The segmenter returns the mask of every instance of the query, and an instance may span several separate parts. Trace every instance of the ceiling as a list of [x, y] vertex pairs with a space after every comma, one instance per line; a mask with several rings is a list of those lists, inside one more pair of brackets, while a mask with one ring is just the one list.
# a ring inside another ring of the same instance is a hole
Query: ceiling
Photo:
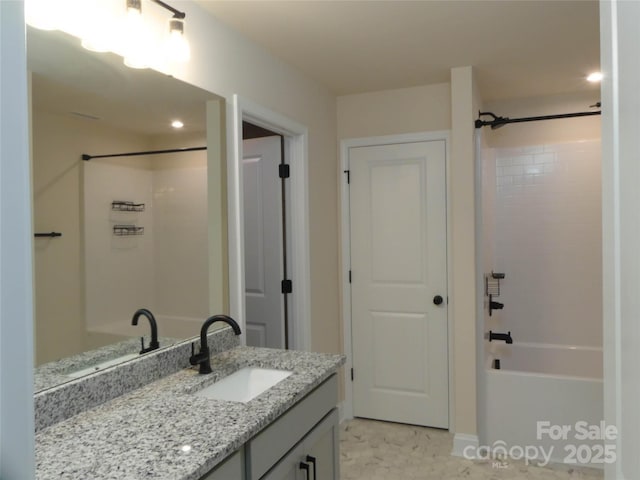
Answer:
[[339, 95], [448, 82], [451, 67], [474, 65], [476, 69], [481, 95], [485, 101], [595, 90], [600, 87], [585, 82], [586, 73], [599, 69], [599, 8], [597, 0], [512, 0], [384, 1], [282, 0], [240, 1], [197, 0], [201, 5], [221, 20]]

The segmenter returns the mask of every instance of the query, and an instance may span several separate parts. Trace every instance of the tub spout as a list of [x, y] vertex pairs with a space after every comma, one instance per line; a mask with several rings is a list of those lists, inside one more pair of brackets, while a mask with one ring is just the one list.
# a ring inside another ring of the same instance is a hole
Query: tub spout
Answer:
[[498, 340], [506, 342], [508, 344], [512, 344], [513, 340], [511, 336], [511, 332], [506, 333], [495, 333], [490, 330], [489, 333], [489, 341]]

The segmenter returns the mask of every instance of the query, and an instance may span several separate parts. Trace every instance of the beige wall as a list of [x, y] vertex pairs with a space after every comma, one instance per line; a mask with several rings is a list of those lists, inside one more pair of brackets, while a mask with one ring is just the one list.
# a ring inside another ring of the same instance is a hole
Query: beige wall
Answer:
[[216, 19], [193, 2], [185, 2], [182, 6], [187, 13], [192, 50], [192, 59], [182, 72], [176, 72], [176, 77], [222, 96], [229, 102], [234, 93], [288, 117], [308, 127], [310, 228], [312, 349], [318, 351], [341, 352], [338, 294], [338, 195], [337, 191], [336, 102], [332, 93]]
[[438, 84], [342, 96], [337, 98], [337, 123], [338, 139], [367, 137], [427, 131], [448, 130], [451, 124], [450, 84]]
[[475, 180], [474, 122], [479, 106], [479, 101], [472, 67], [452, 68], [451, 77], [452, 138], [451, 145], [450, 178], [450, 199], [449, 203], [451, 224], [449, 244], [451, 249], [451, 261], [449, 302], [451, 319], [453, 324], [453, 367], [455, 432], [474, 435], [477, 431], [476, 398], [477, 394], [476, 373], [476, 284]]

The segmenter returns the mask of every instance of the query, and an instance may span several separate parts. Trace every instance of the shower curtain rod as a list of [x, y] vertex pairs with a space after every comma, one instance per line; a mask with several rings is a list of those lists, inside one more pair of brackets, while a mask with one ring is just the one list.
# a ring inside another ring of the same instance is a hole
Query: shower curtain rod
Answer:
[[[507, 117], [501, 117], [497, 116], [491, 112], [479, 112], [479, 117], [484, 116], [491, 116], [494, 120], [483, 120], [479, 118], [475, 121], [475, 128], [480, 128], [484, 126], [490, 126], [494, 130], [510, 123], [519, 123], [536, 121], [558, 119], [601, 115], [601, 111], [592, 111], [588, 112], [581, 112], [562, 114], [517, 118], [511, 119]], [[599, 107], [601, 105], [597, 104], [595, 105]]]
[[94, 155], [82, 154], [82, 160], [87, 161], [92, 159], [107, 158], [118, 157], [133, 156], [152, 155], [159, 154], [178, 153], [194, 151], [198, 151], [207, 150], [206, 146], [201, 147], [191, 147], [174, 149], [160, 150], [145, 151], [110, 154], [98, 155]]

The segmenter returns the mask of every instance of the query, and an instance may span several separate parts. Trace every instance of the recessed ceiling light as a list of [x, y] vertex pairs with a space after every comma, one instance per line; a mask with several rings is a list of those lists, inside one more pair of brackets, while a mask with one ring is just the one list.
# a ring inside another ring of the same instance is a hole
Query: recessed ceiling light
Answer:
[[179, 120], [176, 120], [172, 122], [171, 125], [173, 128], [178, 129], [183, 128], [184, 126], [183, 122]]
[[603, 76], [604, 75], [600, 72], [593, 72], [586, 77], [587, 81], [594, 83], [599, 82], [602, 80]]

